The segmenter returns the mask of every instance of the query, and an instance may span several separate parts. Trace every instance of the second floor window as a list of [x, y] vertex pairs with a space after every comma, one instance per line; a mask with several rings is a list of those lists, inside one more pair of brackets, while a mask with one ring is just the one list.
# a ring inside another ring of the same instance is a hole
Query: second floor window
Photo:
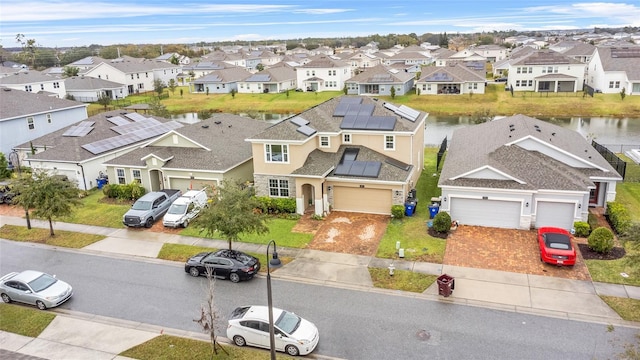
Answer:
[[350, 144], [352, 140], [351, 141], [352, 137], [351, 139], [351, 134], [343, 134], [343, 143]]
[[320, 136], [320, 147], [330, 147], [330, 143], [329, 136]]
[[385, 136], [385, 140], [384, 149], [387, 150], [394, 150], [395, 148], [395, 136], [391, 135], [387, 135]]
[[274, 144], [265, 144], [265, 148], [266, 160], [268, 162], [280, 162], [287, 163], [289, 162], [288, 157], [288, 145]]
[[35, 129], [34, 117], [27, 117], [28, 129], [31, 130]]
[[32, 92], [32, 86], [30, 85], [25, 85], [25, 91], [28, 92]]
[[52, 118], [51, 114], [46, 114], [46, 118], [48, 123], [52, 123]]

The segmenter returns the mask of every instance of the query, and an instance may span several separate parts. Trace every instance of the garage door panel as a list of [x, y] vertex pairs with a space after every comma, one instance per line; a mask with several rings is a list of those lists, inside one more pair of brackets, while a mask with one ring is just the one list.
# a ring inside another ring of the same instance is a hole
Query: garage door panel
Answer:
[[452, 198], [450, 214], [453, 220], [457, 220], [460, 224], [482, 226], [506, 228], [519, 228], [520, 224], [521, 204], [519, 201], [506, 201], [478, 199]]
[[357, 188], [333, 186], [333, 208], [337, 211], [345, 211], [369, 213], [382, 214], [390, 214], [392, 203], [392, 195], [391, 190], [383, 189]]
[[548, 226], [563, 228], [568, 230], [572, 228], [574, 220], [575, 204], [571, 203], [550, 202], [538, 201], [536, 209], [536, 220], [535, 224], [536, 228]]
[[170, 178], [169, 184], [171, 189], [178, 189], [183, 191], [183, 192], [187, 191], [191, 189], [196, 190], [200, 190], [206, 186], [209, 188], [214, 188], [216, 183], [215, 181], [210, 180], [192, 179], [194, 180], [189, 179], [179, 178]]

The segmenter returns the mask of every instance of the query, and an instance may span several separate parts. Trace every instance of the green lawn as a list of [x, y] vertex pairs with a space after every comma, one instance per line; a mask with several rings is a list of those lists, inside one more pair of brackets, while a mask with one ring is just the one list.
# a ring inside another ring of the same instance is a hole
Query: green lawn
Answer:
[[89, 192], [89, 195], [82, 199], [82, 206], [75, 209], [71, 216], [61, 218], [58, 220], [65, 222], [91, 225], [118, 228], [124, 228], [122, 221], [122, 217], [131, 206], [129, 203], [119, 204], [111, 202], [107, 203], [103, 201], [105, 197], [101, 190], [94, 189]]
[[[135, 359], [146, 360], [182, 360], [186, 358], [190, 360], [249, 360], [270, 359], [270, 351], [244, 347], [242, 348], [227, 344], [222, 345], [228, 354], [218, 348], [218, 355], [213, 356], [211, 345], [209, 342], [202, 341], [167, 335], [161, 335], [144, 343], [127, 350], [118, 355]], [[278, 353], [276, 359], [294, 359], [287, 355]]]
[[[636, 286], [640, 286], [640, 276], [634, 276], [632, 269], [628, 264], [625, 264], [625, 258], [621, 259], [611, 260], [585, 260], [585, 262], [589, 271], [593, 281], [609, 283], [629, 285]], [[621, 273], [625, 273], [630, 276], [626, 277], [622, 276]], [[629, 244], [625, 247], [629, 252]]]
[[31, 337], [38, 337], [57, 315], [50, 312], [43, 311], [36, 309], [13, 304], [7, 304], [0, 302], [0, 330], [18, 334]]
[[54, 229], [55, 236], [51, 237], [49, 228], [35, 228], [29, 229], [25, 226], [17, 226], [5, 224], [0, 229], [0, 238], [18, 241], [39, 243], [54, 246], [73, 248], [82, 248], [105, 238], [105, 236], [99, 235], [58, 230]]
[[429, 218], [428, 206], [432, 197], [440, 196], [440, 191], [437, 186], [438, 176], [433, 176], [436, 172], [436, 156], [439, 148], [425, 148], [425, 168], [416, 186], [418, 202], [417, 209], [413, 216], [400, 219], [394, 219], [390, 221], [386, 231], [381, 240], [376, 257], [383, 258], [398, 259], [396, 244], [400, 240], [400, 247], [405, 249], [405, 259], [412, 261], [423, 261], [437, 263], [442, 263], [446, 246], [445, 240], [429, 236], [427, 232], [427, 222]]
[[[293, 227], [297, 224], [297, 220], [275, 218], [271, 218], [267, 223], [269, 229], [268, 233], [260, 235], [254, 234], [244, 234], [240, 236], [240, 241], [248, 243], [266, 244], [274, 238], [279, 246], [295, 248], [303, 248], [312, 240], [313, 236], [312, 234], [300, 233], [292, 232]], [[195, 226], [190, 226], [180, 232], [180, 235], [199, 237], [207, 237], [200, 229]]]
[[421, 293], [423, 292], [436, 281], [437, 276], [424, 274], [403, 270], [395, 270], [393, 276], [389, 275], [389, 270], [380, 268], [369, 268], [369, 272], [374, 286], [380, 288]]
[[640, 322], [640, 300], [636, 299], [627, 298], [623, 298], [608, 296], [600, 296], [605, 302], [625, 320], [629, 321], [633, 321]]

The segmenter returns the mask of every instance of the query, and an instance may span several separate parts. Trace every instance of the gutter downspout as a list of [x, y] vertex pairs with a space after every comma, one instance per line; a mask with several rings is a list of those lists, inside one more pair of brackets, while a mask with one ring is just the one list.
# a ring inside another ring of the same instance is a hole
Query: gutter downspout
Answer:
[[82, 173], [83, 186], [83, 190], [87, 191], [88, 190], [86, 184], [85, 174], [84, 169], [82, 164], [78, 163], [76, 165], [80, 167], [81, 167]]

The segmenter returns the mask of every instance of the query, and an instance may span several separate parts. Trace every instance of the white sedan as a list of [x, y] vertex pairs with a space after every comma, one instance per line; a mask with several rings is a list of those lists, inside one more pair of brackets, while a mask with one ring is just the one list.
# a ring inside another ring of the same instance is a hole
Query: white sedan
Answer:
[[[275, 343], [275, 350], [285, 352], [292, 356], [309, 354], [315, 349], [319, 340], [318, 328], [312, 323], [291, 312], [273, 307]], [[227, 335], [238, 347], [247, 345], [270, 349], [270, 342], [268, 306], [240, 306], [233, 311], [228, 322]]]
[[31, 270], [27, 270], [20, 273], [14, 272], [8, 274], [0, 278], [0, 296], [3, 302], [8, 303], [14, 301], [28, 304], [35, 305], [42, 310], [60, 305], [72, 297], [73, 291], [72, 287], [68, 284], [51, 275], [37, 271]]

